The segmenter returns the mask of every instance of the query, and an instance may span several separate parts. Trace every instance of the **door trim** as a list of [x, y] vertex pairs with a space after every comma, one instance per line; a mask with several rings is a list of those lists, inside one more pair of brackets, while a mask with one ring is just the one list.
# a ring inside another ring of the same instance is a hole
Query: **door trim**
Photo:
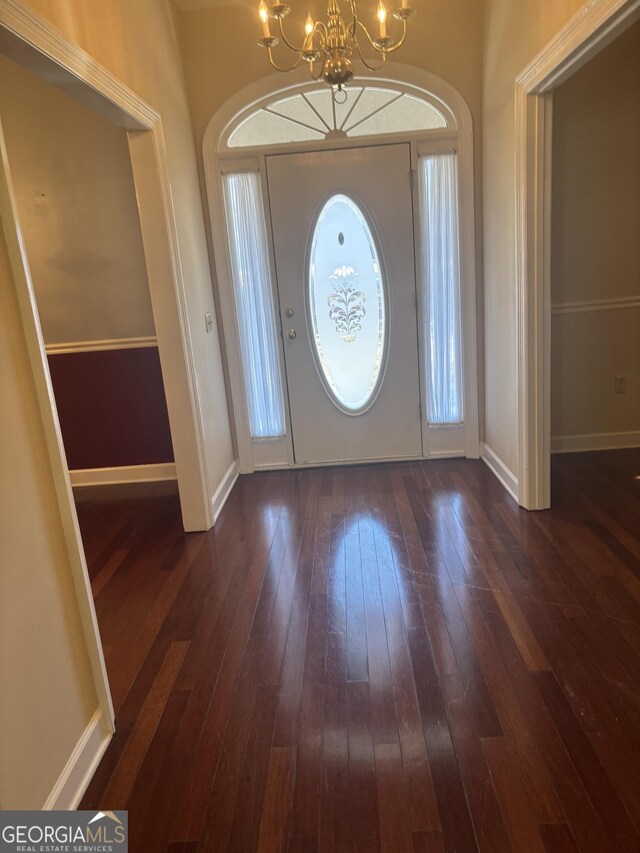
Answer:
[[[405, 142], [410, 144], [413, 168], [417, 167], [418, 143], [422, 152], [432, 147], [438, 151], [444, 143], [458, 152], [461, 302], [463, 313], [463, 365], [465, 422], [463, 454], [470, 458], [478, 458], [480, 450], [479, 436], [475, 208], [473, 131], [471, 112], [464, 98], [448, 83], [435, 75], [404, 64], [388, 62], [379, 74], [368, 78], [371, 85], [391, 83], [400, 88], [417, 90], [443, 104], [455, 121], [456, 127], [423, 132], [297, 144], [231, 151], [224, 149], [220, 139], [235, 117], [273, 97], [307, 90], [317, 84], [310, 84], [302, 69], [289, 75], [290, 84], [283, 86], [283, 76], [275, 73], [245, 88], [228, 100], [211, 118], [203, 137], [203, 163], [207, 192], [209, 223], [217, 274], [216, 290], [221, 310], [225, 365], [228, 378], [232, 413], [232, 424], [241, 473], [249, 473], [262, 465], [260, 459], [260, 441], [250, 437], [235, 313], [231, 271], [225, 224], [221, 174], [233, 167], [240, 171], [251, 169], [260, 172], [264, 206], [268, 208], [268, 190], [264, 165], [266, 156], [287, 153], [367, 147]], [[271, 461], [268, 467], [295, 467], [291, 442], [291, 424], [286, 410], [287, 434], [280, 461]], [[414, 191], [414, 243], [419, 253], [417, 228], [419, 224], [416, 195]], [[270, 250], [271, 276], [275, 292], [275, 266], [271, 245]], [[284, 368], [283, 341], [278, 339], [281, 368]], [[424, 459], [431, 456], [425, 443], [423, 430]], [[426, 411], [421, 387], [422, 412]], [[273, 292], [274, 305], [279, 304]]]

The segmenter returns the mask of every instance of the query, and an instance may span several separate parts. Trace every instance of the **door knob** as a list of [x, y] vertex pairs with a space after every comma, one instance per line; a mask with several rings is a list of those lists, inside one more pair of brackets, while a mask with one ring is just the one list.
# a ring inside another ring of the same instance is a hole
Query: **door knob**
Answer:
[[288, 333], [288, 337], [291, 341], [292, 340], [296, 339], [297, 335], [296, 331], [293, 329], [289, 329]]

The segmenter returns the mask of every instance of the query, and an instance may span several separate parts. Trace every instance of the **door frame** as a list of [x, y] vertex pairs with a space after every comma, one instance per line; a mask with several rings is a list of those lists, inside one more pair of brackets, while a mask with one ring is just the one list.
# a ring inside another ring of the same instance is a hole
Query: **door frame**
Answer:
[[[0, 54], [18, 63], [45, 82], [55, 86], [127, 131], [154, 317], [174, 450], [183, 522], [186, 530], [207, 530], [213, 522], [204, 449], [204, 431], [187, 316], [185, 284], [182, 274], [161, 117], [148, 104], [21, 0], [0, 0]], [[109, 731], [114, 732], [114, 712], [83, 545], [79, 527], [41, 327], [11, 177], [4, 137], [0, 124], [0, 211], [40, 412], [44, 428], [55, 491], [89, 659], [99, 704]]]
[[552, 177], [551, 173], [552, 145], [553, 91], [640, 17], [640, 0], [589, 0], [515, 79], [516, 195], [516, 277], [517, 299], [518, 483], [518, 503], [529, 510], [547, 509], [551, 502], [550, 462], [551, 446], [550, 406], [551, 396], [551, 317], [550, 258]]
[[[411, 66], [389, 61], [382, 72], [368, 76], [365, 82], [375, 85], [391, 84], [399, 89], [420, 94], [448, 116], [452, 126], [442, 130], [394, 134], [307, 143], [291, 143], [253, 148], [227, 149], [224, 144], [231, 129], [250, 112], [273, 99], [318, 87], [301, 68], [288, 76], [289, 84], [284, 86], [282, 74], [274, 73], [242, 90], [222, 105], [210, 120], [203, 137], [203, 161], [222, 322], [224, 350], [228, 376], [234, 434], [241, 473], [250, 473], [257, 468], [304, 467], [294, 463], [288, 405], [285, 409], [287, 435], [284, 440], [262, 438], [260, 449], [277, 449], [277, 461], [267, 461], [256, 453], [256, 443], [250, 435], [235, 311], [231, 267], [226, 231], [221, 176], [224, 171], [256, 170], [260, 173], [275, 306], [277, 302], [275, 261], [268, 209], [268, 191], [264, 161], [267, 155], [382, 145], [403, 142], [410, 143], [412, 170], [417, 170], [419, 151], [427, 144], [437, 146], [454, 144], [458, 154], [460, 270], [463, 328], [464, 428], [460, 451], [456, 455], [433, 446], [421, 459], [457, 455], [475, 458], [479, 456], [476, 258], [472, 119], [470, 109], [459, 92], [439, 77]], [[418, 192], [414, 190], [414, 242], [416, 249], [416, 270], [420, 264]], [[283, 340], [277, 335], [281, 374], [285, 376]], [[429, 431], [423, 417], [423, 445], [428, 448], [425, 434]], [[426, 409], [421, 382], [420, 394], [424, 413]], [[420, 351], [421, 369], [425, 359]], [[275, 321], [280, 329], [279, 315]]]

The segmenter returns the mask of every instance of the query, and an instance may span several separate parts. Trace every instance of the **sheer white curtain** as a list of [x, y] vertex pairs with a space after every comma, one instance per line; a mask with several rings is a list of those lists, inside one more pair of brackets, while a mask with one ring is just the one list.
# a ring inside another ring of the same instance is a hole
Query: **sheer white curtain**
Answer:
[[260, 180], [257, 171], [223, 175], [225, 205], [243, 372], [251, 435], [252, 438], [278, 437], [285, 435], [285, 424], [280, 367], [276, 341], [276, 330]]
[[460, 331], [461, 327], [460, 302], [458, 216], [457, 161], [455, 153], [433, 153], [420, 158], [420, 194], [422, 231], [421, 236], [423, 266], [422, 283], [426, 316], [422, 331], [426, 362], [426, 388], [428, 419], [430, 424], [449, 424], [462, 422], [462, 384]]

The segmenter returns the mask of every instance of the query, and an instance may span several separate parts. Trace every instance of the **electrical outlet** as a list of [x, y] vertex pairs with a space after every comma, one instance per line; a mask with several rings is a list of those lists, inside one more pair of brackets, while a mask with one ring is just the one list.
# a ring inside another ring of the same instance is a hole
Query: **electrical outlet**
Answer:
[[626, 377], [616, 376], [614, 379], [614, 394], [626, 394]]

